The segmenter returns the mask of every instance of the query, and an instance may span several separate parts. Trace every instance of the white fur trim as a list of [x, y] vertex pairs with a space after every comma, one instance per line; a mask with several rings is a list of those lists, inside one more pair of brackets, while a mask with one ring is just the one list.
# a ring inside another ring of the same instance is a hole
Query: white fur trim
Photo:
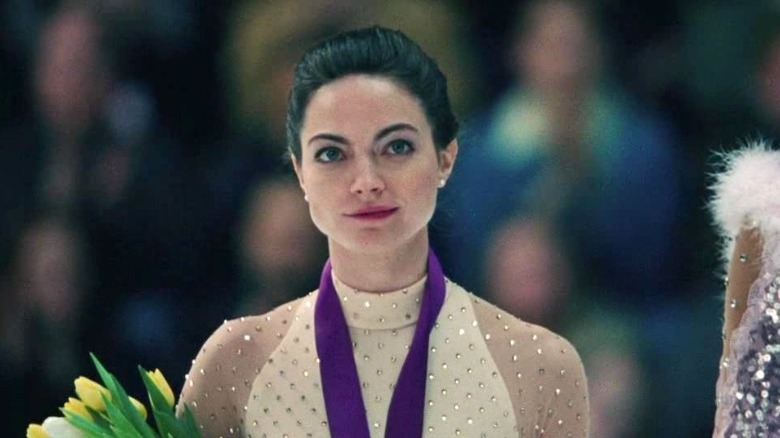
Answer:
[[714, 193], [709, 206], [718, 232], [723, 239], [722, 256], [727, 263], [733, 249], [733, 237], [737, 235], [742, 228], [759, 228], [764, 239], [774, 239], [780, 232], [780, 150], [772, 150], [769, 141], [756, 141], [745, 144], [736, 151], [717, 154], [721, 160], [720, 167], [714, 175], [715, 180], [711, 188]]

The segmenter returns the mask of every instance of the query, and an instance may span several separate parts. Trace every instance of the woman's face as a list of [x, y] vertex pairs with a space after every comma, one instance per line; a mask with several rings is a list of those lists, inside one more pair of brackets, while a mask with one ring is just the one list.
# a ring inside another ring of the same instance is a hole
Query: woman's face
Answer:
[[449, 175], [457, 153], [457, 143], [453, 141], [445, 151], [437, 151], [433, 142], [431, 127], [417, 99], [405, 89], [388, 79], [379, 76], [351, 75], [327, 84], [314, 93], [307, 107], [301, 131], [301, 158], [295, 161], [295, 172], [308, 199], [310, 214], [314, 223], [329, 238], [331, 249], [342, 249], [356, 253], [375, 253], [389, 251], [413, 243], [427, 244], [427, 224], [434, 212], [439, 183]]

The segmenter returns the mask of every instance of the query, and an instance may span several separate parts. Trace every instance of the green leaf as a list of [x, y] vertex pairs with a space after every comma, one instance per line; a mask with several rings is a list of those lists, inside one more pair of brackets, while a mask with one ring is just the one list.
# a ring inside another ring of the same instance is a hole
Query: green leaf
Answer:
[[184, 435], [178, 436], [175, 438], [200, 437], [200, 431], [195, 420], [194, 415], [188, 405], [184, 404], [184, 411], [183, 415], [180, 419], [183, 427], [183, 431]]
[[92, 422], [102, 428], [106, 430], [110, 430], [110, 424], [109, 420], [107, 416], [104, 412], [100, 412], [93, 409], [86, 405], [84, 406], [92, 417]]
[[117, 379], [110, 373], [105, 368], [94, 354], [90, 353], [92, 359], [105, 386], [109, 391], [111, 395], [111, 400], [104, 399], [107, 409], [109, 419], [112, 424], [112, 429], [118, 427], [124, 430], [135, 432], [133, 438], [141, 437], [144, 438], [157, 438], [159, 437], [133, 405], [124, 389]]
[[162, 425], [161, 430], [165, 430], [167, 435], [169, 434], [175, 437], [180, 437], [187, 438], [184, 434], [183, 428], [178, 419], [173, 413], [169, 412], [158, 412], [157, 417], [160, 424]]
[[152, 413], [159, 432], [162, 437], [168, 436], [170, 432], [170, 421], [165, 421], [164, 417], [166, 413], [170, 413], [171, 409], [168, 405], [164, 396], [154, 382], [149, 376], [147, 372], [143, 367], [139, 366], [138, 369], [144, 384], [147, 390]]
[[111, 426], [111, 427], [115, 434], [115, 438], [138, 438], [138, 433], [131, 426], [129, 427], [122, 425], [115, 424]]
[[82, 416], [62, 409], [60, 409], [63, 414], [65, 419], [72, 425], [81, 431], [85, 436], [85, 438], [108, 438], [113, 436], [111, 432], [110, 428], [97, 424]]
[[130, 418], [123, 412], [122, 408], [111, 401], [106, 400], [106, 406], [111, 429], [117, 437], [137, 437], [141, 431], [137, 430]]
[[139, 371], [147, 389], [154, 416], [160, 435], [164, 437], [169, 436], [176, 438], [200, 438], [200, 432], [195, 422], [194, 417], [188, 407], [185, 406], [185, 414], [183, 418], [176, 417], [173, 406], [169, 406], [164, 396], [151, 377], [149, 377], [147, 370], [139, 366]]

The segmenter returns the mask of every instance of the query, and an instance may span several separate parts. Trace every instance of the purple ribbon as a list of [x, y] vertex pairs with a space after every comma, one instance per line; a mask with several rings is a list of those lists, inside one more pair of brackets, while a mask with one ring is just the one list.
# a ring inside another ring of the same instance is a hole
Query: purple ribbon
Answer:
[[[346, 321], [337, 293], [333, 285], [330, 260], [323, 267], [314, 317], [316, 347], [318, 352], [323, 394], [330, 432], [333, 438], [370, 438], [369, 427], [358, 374], [353, 354], [353, 349]], [[386, 426], [385, 438], [410, 438], [422, 436], [424, 411], [429, 337], [445, 298], [445, 282], [442, 268], [433, 250], [429, 248], [428, 259], [428, 273], [420, 313], [408, 354], [403, 365], [391, 399]]]

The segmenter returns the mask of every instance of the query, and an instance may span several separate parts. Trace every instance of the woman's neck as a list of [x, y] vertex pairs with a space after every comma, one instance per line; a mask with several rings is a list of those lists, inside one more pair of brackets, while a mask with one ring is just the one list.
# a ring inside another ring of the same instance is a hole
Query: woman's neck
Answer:
[[398, 290], [414, 283], [424, 276], [427, 270], [428, 242], [428, 236], [425, 234], [405, 245], [385, 252], [375, 253], [359, 253], [343, 247], [332, 241], [329, 241], [330, 260], [335, 276], [343, 283], [355, 289], [365, 292], [388, 292]]

